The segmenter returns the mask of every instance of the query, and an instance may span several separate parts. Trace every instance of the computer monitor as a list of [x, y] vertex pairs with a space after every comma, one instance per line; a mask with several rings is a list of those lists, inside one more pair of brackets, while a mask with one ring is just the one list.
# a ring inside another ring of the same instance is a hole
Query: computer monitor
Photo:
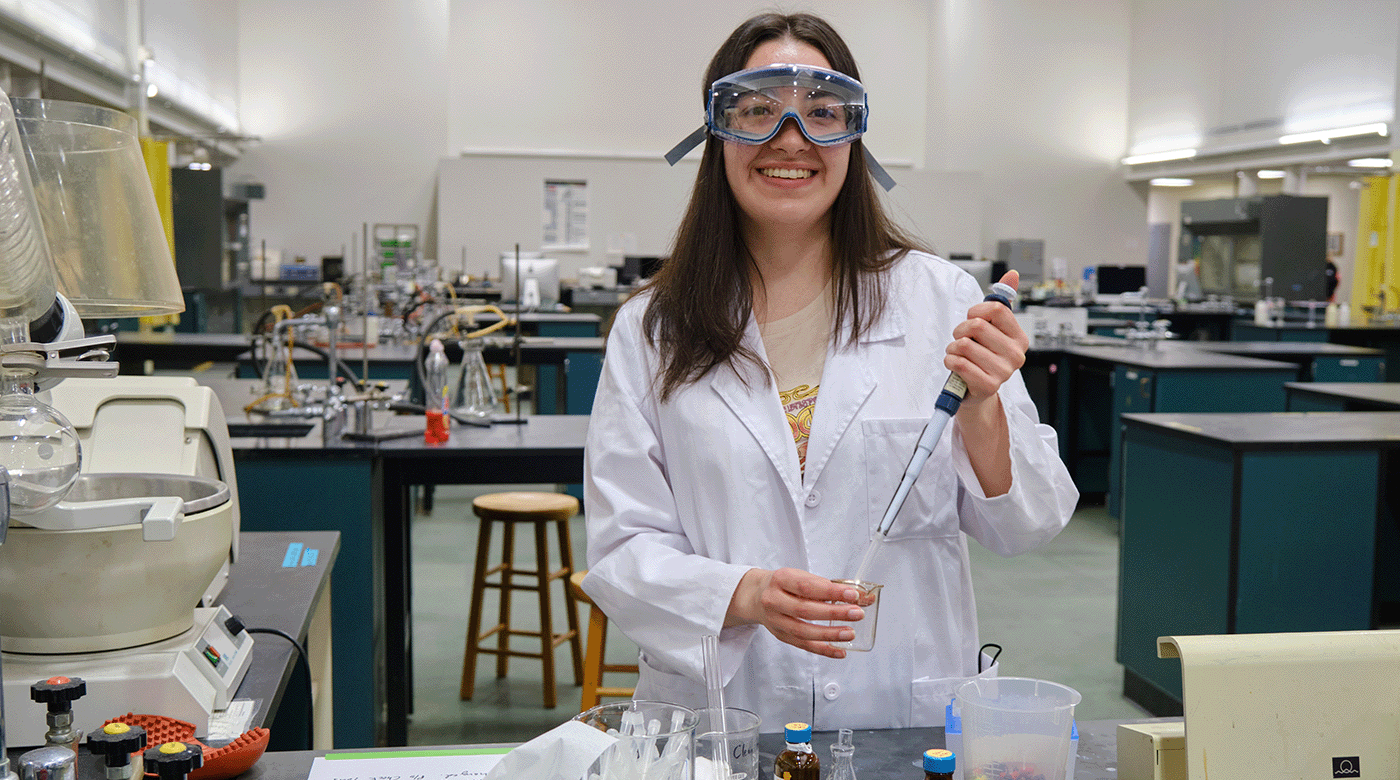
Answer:
[[[500, 261], [501, 267], [501, 301], [511, 303], [518, 301], [523, 305], [552, 306], [560, 301], [560, 278], [557, 259], [539, 257], [531, 258], [521, 257], [518, 262], [513, 256], [507, 257], [503, 256]], [[538, 304], [532, 299], [532, 288], [538, 293]]]
[[1146, 266], [1122, 266], [1100, 265], [1096, 267], [1096, 275], [1097, 295], [1120, 295], [1124, 293], [1136, 293], [1142, 288], [1147, 286]]

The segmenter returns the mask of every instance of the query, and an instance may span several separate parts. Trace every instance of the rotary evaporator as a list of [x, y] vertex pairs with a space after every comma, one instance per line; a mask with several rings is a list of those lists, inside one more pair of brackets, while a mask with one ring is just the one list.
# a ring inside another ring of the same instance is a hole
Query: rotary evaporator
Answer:
[[85, 338], [80, 318], [134, 317], [183, 311], [182, 295], [138, 141], [136, 120], [120, 112], [81, 103], [7, 98], [0, 92], [0, 488], [0, 642], [4, 696], [0, 719], [0, 747], [44, 744], [44, 706], [31, 700], [30, 685], [59, 675], [86, 680], [86, 696], [72, 707], [74, 728], [90, 732], [105, 720], [131, 712], [164, 715], [190, 721], [205, 735], [211, 713], [225, 708], [246, 671], [253, 641], [246, 631], [226, 627], [227, 609], [207, 607], [222, 589], [238, 550], [239, 513], [230, 442], [222, 409], [211, 391], [184, 377], [119, 377], [111, 357], [112, 336]]

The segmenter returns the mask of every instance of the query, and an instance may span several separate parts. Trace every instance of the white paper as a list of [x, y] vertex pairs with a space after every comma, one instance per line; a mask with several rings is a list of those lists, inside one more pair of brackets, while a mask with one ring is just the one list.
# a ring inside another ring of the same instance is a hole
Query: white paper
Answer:
[[[308, 780], [465, 780], [481, 780], [509, 752], [505, 747], [455, 750], [414, 750], [380, 753], [333, 754], [314, 758]], [[343, 756], [370, 756], [365, 758], [338, 757]]]
[[545, 180], [544, 185], [544, 202], [542, 226], [542, 249], [587, 250], [589, 243], [587, 182], [582, 180]]

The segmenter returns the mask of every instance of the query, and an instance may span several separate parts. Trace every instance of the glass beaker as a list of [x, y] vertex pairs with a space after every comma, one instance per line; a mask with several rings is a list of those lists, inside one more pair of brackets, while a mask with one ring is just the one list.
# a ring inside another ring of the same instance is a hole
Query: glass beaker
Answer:
[[1064, 780], [1067, 768], [1075, 706], [1081, 699], [1080, 694], [1071, 688], [1051, 682], [1026, 678], [994, 677], [972, 679], [957, 686], [955, 693], [961, 711], [963, 734], [961, 763], [966, 777], [977, 777], [981, 773], [993, 776], [993, 771], [1025, 772], [1027, 776], [1042, 776], [1047, 780]]
[[[706, 780], [714, 777], [714, 771], [709, 767], [717, 748], [726, 759], [730, 773], [729, 780], [760, 780], [758, 743], [761, 720], [757, 714], [743, 709], [726, 707], [723, 733], [716, 718], [712, 717], [718, 710], [706, 708], [698, 711], [699, 720], [696, 730], [696, 757], [697, 765], [696, 780]], [[710, 771], [702, 776], [699, 767], [703, 765]]]
[[830, 625], [849, 625], [853, 630], [855, 635], [852, 640], [844, 642], [831, 642], [833, 647], [856, 651], [868, 651], [872, 649], [876, 633], [880, 593], [883, 585], [852, 579], [832, 579], [835, 583], [852, 586], [858, 593], [856, 605], [861, 607], [864, 613], [862, 619], [854, 622], [846, 621], [830, 621]]
[[478, 339], [469, 339], [462, 342], [463, 356], [462, 367], [455, 395], [455, 406], [460, 414], [483, 421], [488, 420], [494, 412], [496, 401], [488, 372], [483, 355], [483, 343]]
[[597, 706], [577, 716], [573, 719], [615, 735], [619, 740], [595, 760], [583, 777], [596, 776], [602, 780], [694, 780], [694, 739], [698, 716], [694, 710], [668, 703], [652, 701], [628, 701]]

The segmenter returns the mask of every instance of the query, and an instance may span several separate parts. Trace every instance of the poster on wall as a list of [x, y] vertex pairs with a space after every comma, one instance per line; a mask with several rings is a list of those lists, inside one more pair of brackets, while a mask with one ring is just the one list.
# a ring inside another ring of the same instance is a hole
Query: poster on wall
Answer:
[[587, 182], [583, 180], [555, 180], [547, 179], [544, 183], [544, 203], [542, 227], [542, 249], [546, 251], [555, 250], [587, 251], [589, 245], [588, 232], [588, 215]]

